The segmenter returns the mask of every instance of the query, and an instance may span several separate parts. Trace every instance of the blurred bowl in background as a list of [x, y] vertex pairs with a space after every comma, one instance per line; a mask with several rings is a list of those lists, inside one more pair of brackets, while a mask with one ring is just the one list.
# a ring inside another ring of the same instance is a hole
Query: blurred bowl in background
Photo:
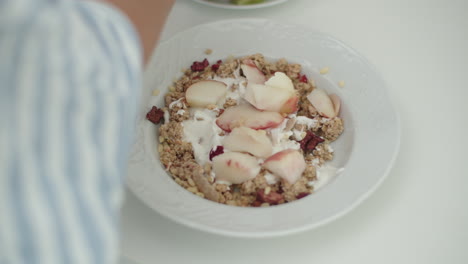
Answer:
[[230, 0], [194, 0], [195, 2], [209, 6], [227, 9], [240, 10], [252, 9], [268, 7], [283, 3], [289, 0], [265, 0], [261, 3], [254, 4], [238, 5], [231, 3]]

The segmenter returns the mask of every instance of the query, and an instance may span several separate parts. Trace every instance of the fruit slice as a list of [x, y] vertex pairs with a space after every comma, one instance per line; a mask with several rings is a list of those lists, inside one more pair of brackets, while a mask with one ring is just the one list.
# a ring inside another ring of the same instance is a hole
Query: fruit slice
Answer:
[[246, 91], [244, 95], [244, 99], [260, 110], [272, 111], [289, 114], [297, 111], [297, 105], [299, 98], [295, 91], [291, 80], [284, 73], [278, 72], [263, 85], [259, 84], [249, 83], [246, 88]]
[[338, 116], [340, 111], [341, 103], [341, 101], [339, 97], [335, 94], [330, 94], [329, 96], [332, 102], [334, 107], [335, 115]]
[[186, 99], [188, 104], [193, 107], [205, 107], [209, 105], [216, 105], [219, 100], [224, 97], [227, 91], [226, 84], [222, 82], [218, 81], [210, 80], [200, 81], [195, 83], [188, 87], [186, 94]]
[[293, 184], [300, 178], [306, 167], [303, 155], [299, 151], [291, 149], [287, 149], [277, 153], [265, 160], [262, 166], [274, 174], [284, 179], [291, 184]]
[[269, 111], [274, 111], [279, 112], [280, 109], [289, 96], [289, 93], [280, 89], [275, 88], [260, 84], [249, 83], [246, 88], [246, 90], [244, 95], [244, 99], [254, 106], [256, 108], [260, 110], [265, 110], [268, 108]]
[[260, 171], [260, 167], [256, 158], [250, 155], [236, 152], [228, 152], [217, 156], [213, 158], [213, 171], [215, 174], [216, 180], [225, 181], [234, 184], [239, 184], [251, 179], [255, 178]]
[[296, 112], [298, 109], [298, 105], [299, 97], [296, 95], [295, 95], [291, 97], [281, 106], [280, 113], [284, 113], [288, 114]]
[[333, 118], [336, 116], [335, 109], [333, 103], [330, 98], [325, 91], [321, 89], [315, 88], [307, 97], [307, 98], [320, 114], [324, 116], [329, 118]]
[[192, 178], [195, 184], [198, 188], [204, 195], [207, 199], [217, 202], [218, 202], [219, 198], [219, 194], [215, 188], [208, 180], [205, 176], [203, 171], [200, 167], [200, 169], [196, 169], [193, 173]]
[[264, 85], [256, 84], [248, 84], [244, 95], [244, 99], [260, 110], [272, 111], [282, 113], [286, 113], [288, 114], [297, 111], [297, 105], [299, 98], [294, 92], [292, 93], [285, 90], [272, 87]]
[[270, 140], [266, 134], [266, 131], [262, 130], [256, 130], [246, 127], [239, 127], [233, 129], [231, 133], [223, 139], [223, 144], [225, 148], [232, 151], [243, 152], [247, 152], [257, 157], [264, 158], [269, 157], [272, 153], [273, 149], [272, 144]]
[[265, 83], [265, 85], [272, 87], [277, 87], [275, 88], [283, 89], [290, 92], [295, 92], [294, 87], [292, 81], [285, 73], [281, 72], [277, 72], [271, 77]]
[[266, 78], [262, 71], [259, 69], [253, 61], [249, 59], [245, 59], [241, 65], [241, 68], [243, 73], [247, 79], [249, 83], [264, 84], [266, 80]]
[[264, 129], [276, 127], [282, 123], [284, 119], [282, 115], [276, 112], [260, 111], [251, 106], [247, 104], [242, 104], [244, 105], [240, 105], [227, 108], [218, 118], [216, 121], [216, 123], [219, 127], [225, 131], [229, 132], [234, 128], [243, 126], [251, 128], [256, 130], [260, 129]]

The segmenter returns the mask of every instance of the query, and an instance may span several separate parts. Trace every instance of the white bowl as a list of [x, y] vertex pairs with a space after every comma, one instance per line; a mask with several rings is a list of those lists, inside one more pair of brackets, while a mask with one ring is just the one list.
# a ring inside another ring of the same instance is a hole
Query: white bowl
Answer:
[[[187, 226], [214, 233], [243, 237], [261, 237], [283, 235], [310, 229], [324, 224], [348, 212], [372, 193], [388, 174], [397, 154], [400, 134], [399, 119], [387, 95], [387, 86], [371, 64], [358, 53], [333, 37], [298, 26], [287, 25], [263, 19], [238, 19], [216, 22], [197, 26], [179, 34], [159, 45], [144, 76], [143, 103], [139, 115], [136, 140], [129, 163], [128, 187], [144, 202], [159, 213]], [[246, 208], [227, 206], [203, 199], [190, 193], [175, 183], [162, 167], [157, 150], [157, 127], [145, 120], [145, 115], [152, 105], [163, 106], [164, 95], [173, 79], [181, 75], [181, 69], [188, 66], [194, 61], [207, 57], [211, 62], [233, 55], [238, 56], [262, 52], [268, 58], [277, 59], [283, 57], [290, 61], [301, 63], [306, 74], [315, 80], [318, 86], [330, 92], [337, 93], [342, 99], [342, 114], [345, 124], [345, 131], [333, 145], [335, 156], [332, 165], [344, 168], [344, 172], [318, 192], [295, 202], [266, 208]], [[326, 66], [331, 70], [325, 75], [319, 74], [319, 70]], [[150, 96], [154, 88], [161, 91], [160, 96]], [[209, 47], [214, 52], [208, 56], [203, 51]], [[343, 79], [346, 87], [340, 88], [337, 83]]]

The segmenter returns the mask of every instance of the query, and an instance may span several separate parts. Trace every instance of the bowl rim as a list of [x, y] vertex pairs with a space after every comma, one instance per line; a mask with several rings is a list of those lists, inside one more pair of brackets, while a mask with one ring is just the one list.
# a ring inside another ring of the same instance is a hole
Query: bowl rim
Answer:
[[225, 9], [236, 10], [249, 10], [253, 9], [264, 8], [273, 6], [287, 2], [289, 0], [274, 0], [262, 3], [246, 5], [242, 5], [226, 4], [220, 3], [204, 0], [193, 0], [194, 2], [207, 6]]
[[[343, 209], [329, 215], [320, 220], [296, 227], [289, 228], [282, 230], [275, 230], [250, 232], [244, 231], [233, 231], [220, 228], [197, 222], [187, 218], [181, 218], [170, 212], [165, 211], [164, 213], [159, 210], [153, 204], [146, 201], [144, 196], [130, 184], [127, 177], [126, 185], [132, 192], [137, 197], [147, 206], [166, 218], [183, 225], [213, 234], [221, 235], [230, 237], [249, 238], [264, 238], [284, 236], [298, 233], [325, 225], [334, 221], [349, 213], [367, 199], [379, 188], [388, 176], [396, 161], [400, 149], [401, 141], [401, 125], [400, 114], [388, 92], [389, 88], [388, 83], [377, 69], [366, 57], [344, 42], [327, 33], [316, 30], [307, 26], [287, 22], [287, 26], [308, 30], [318, 35], [331, 39], [343, 47], [348, 51], [358, 56], [367, 67], [374, 73], [376, 77], [382, 81], [384, 94], [395, 117], [395, 144], [392, 150], [391, 158], [387, 163], [386, 167], [382, 174], [375, 183], [357, 198], [345, 206]], [[278, 22], [273, 20], [260, 18], [236, 18], [234, 19], [223, 19], [200, 24], [181, 31], [162, 41], [158, 47], [168, 45], [171, 40], [179, 38], [188, 32], [212, 25], [228, 23], [272, 23], [277, 24]], [[263, 208], [252, 208], [246, 207], [242, 210], [267, 210], [275, 207]]]

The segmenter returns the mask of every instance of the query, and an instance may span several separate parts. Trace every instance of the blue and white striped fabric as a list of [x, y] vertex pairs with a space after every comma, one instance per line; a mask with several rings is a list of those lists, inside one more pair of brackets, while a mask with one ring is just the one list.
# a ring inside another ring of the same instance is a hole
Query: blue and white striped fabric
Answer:
[[122, 197], [122, 182], [140, 92], [141, 50], [137, 36], [129, 21], [121, 14], [105, 4], [90, 1], [42, 0], [0, 0], [0, 264], [7, 264], [69, 264], [99, 264], [116, 263], [118, 255], [118, 218]]

